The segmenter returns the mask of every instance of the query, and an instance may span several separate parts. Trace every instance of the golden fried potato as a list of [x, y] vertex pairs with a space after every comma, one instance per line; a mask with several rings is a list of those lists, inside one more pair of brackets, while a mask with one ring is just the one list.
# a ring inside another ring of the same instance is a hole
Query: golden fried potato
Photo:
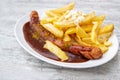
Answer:
[[52, 10], [49, 10], [55, 13], [60, 14], [64, 13], [68, 10], [72, 10], [73, 9], [75, 4], [73, 3], [71, 3], [63, 7]]
[[114, 30], [114, 24], [109, 24], [107, 25], [106, 25], [102, 28], [100, 29], [99, 34], [101, 34], [111, 32]]
[[45, 49], [47, 49], [54, 54], [59, 58], [62, 60], [60, 61], [64, 61], [68, 60], [68, 58], [67, 54], [54, 44], [51, 42], [47, 40], [45, 45], [44, 46]]
[[80, 44], [78, 45], [85, 46], [92, 46], [90, 44], [83, 42], [79, 36], [77, 35], [75, 38], [75, 40]]
[[55, 21], [57, 21], [57, 17], [45, 17], [47, 18], [43, 18], [40, 22], [41, 24], [52, 23]]
[[93, 26], [91, 34], [91, 38], [92, 42], [96, 43], [94, 44], [99, 44], [98, 37], [98, 33], [100, 28], [99, 27], [99, 23], [98, 22], [94, 22], [94, 26]]
[[57, 21], [59, 22], [64, 20], [66, 15], [71, 11], [67, 11], [60, 17], [59, 18]]
[[46, 10], [46, 15], [50, 17], [60, 17], [61, 15], [62, 14], [58, 14], [51, 12], [49, 9], [47, 12]]
[[76, 33], [79, 37], [84, 38], [89, 36], [78, 24], [76, 28]]
[[70, 28], [66, 30], [65, 34], [71, 34], [76, 33], [76, 28]]
[[93, 24], [89, 24], [91, 25], [81, 25], [81, 28], [86, 32], [91, 32], [93, 27]]
[[104, 42], [104, 44], [107, 48], [108, 47], [112, 45], [112, 42]]
[[72, 40], [71, 39], [69, 35], [65, 34], [63, 40], [63, 41], [67, 42]]
[[45, 29], [49, 31], [57, 37], [62, 38], [63, 36], [63, 31], [58, 29], [59, 28], [53, 27], [55, 26], [50, 23], [47, 24], [42, 24], [42, 25]]
[[96, 16], [91, 20], [94, 21], [103, 21], [105, 19], [105, 15], [100, 15], [102, 16]]
[[63, 30], [71, 27], [75, 27], [75, 25], [73, 21], [67, 22], [69, 21], [64, 21], [60, 22], [55, 22], [53, 23], [55, 27], [60, 28], [58, 29], [63, 29]]
[[104, 42], [108, 41], [108, 40], [110, 37], [112, 33], [113, 32], [107, 32], [109, 33], [99, 34], [98, 37], [98, 41], [103, 44]]
[[85, 17], [85, 19], [79, 24], [83, 25], [87, 24], [91, 24], [93, 17], [94, 19], [95, 13], [96, 12], [93, 12], [89, 14]]
[[82, 38], [82, 41], [86, 43], [91, 44], [91, 45], [94, 44], [91, 39], [90, 37], [86, 38]]
[[70, 28], [68, 29], [67, 29], [65, 33], [64, 38], [63, 40], [66, 41], [70, 41], [71, 39], [69, 35], [69, 34], [73, 34], [76, 33], [76, 28]]

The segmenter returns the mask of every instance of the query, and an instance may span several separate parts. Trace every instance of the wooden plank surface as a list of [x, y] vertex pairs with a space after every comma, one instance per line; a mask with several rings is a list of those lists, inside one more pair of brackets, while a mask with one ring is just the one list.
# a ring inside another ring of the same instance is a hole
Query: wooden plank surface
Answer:
[[35, 58], [29, 54], [22, 48], [21, 47], [16, 40], [14, 34], [14, 27], [17, 20], [24, 15], [33, 10], [39, 9], [43, 9], [59, 7], [67, 4], [71, 2], [75, 2], [76, 4], [75, 8], [76, 8], [84, 12], [96, 11], [97, 14], [104, 14], [106, 15], [106, 19], [105, 23], [114, 23], [115, 25], [115, 31], [117, 35], [119, 41], [120, 43], [120, 1], [118, 0], [0, 0], [0, 80], [120, 80], [120, 47], [117, 55], [109, 62], [101, 66], [93, 68], [87, 69], [69, 69], [52, 65]]

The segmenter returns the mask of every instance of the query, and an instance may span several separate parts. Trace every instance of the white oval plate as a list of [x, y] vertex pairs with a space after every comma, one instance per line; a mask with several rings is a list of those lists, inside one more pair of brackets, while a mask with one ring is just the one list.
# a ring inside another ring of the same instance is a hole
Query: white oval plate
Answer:
[[[118, 44], [118, 40], [115, 34], [116, 33], [113, 33], [110, 39], [108, 40], [112, 42], [112, 46], [110, 46], [108, 51], [103, 55], [103, 57], [97, 60], [90, 60], [86, 62], [80, 63], [69, 63], [57, 61], [50, 59], [39, 54], [29, 46], [29, 44], [25, 41], [23, 31], [23, 25], [27, 22], [29, 21], [29, 15], [30, 14], [26, 15], [19, 19], [16, 24], [15, 27], [14, 31], [15, 33], [16, 38], [19, 43], [27, 52], [36, 57], [39, 59], [52, 64], [59, 66], [70, 68], [86, 68], [95, 67], [106, 63], [112, 59], [117, 53], [119, 45]], [[40, 12], [45, 12], [41, 10], [37, 11], [39, 12], [39, 16], [42, 17], [44, 14]]]

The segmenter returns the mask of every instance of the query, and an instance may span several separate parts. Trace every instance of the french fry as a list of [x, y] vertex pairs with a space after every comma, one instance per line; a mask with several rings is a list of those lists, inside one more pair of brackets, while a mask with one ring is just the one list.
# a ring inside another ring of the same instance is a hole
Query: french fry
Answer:
[[66, 41], [70, 41], [71, 39], [69, 35], [69, 34], [73, 34], [76, 33], [76, 28], [68, 28], [70, 29], [66, 30], [65, 35], [63, 40]]
[[91, 20], [94, 21], [103, 21], [105, 19], [105, 15], [100, 15], [102, 16], [96, 16]]
[[112, 42], [104, 42], [104, 44], [107, 48], [108, 47], [112, 45]]
[[91, 39], [90, 37], [86, 38], [82, 38], [82, 41], [89, 44], [94, 44]]
[[52, 23], [55, 21], [57, 21], [57, 17], [46, 17], [48, 18], [43, 18], [40, 22], [41, 24]]
[[76, 33], [79, 37], [83, 38], [88, 37], [88, 35], [78, 24], [76, 28]]
[[42, 25], [45, 29], [49, 31], [57, 37], [62, 38], [63, 36], [63, 31], [58, 29], [58, 28], [55, 27], [50, 23], [46, 24], [42, 24]]
[[69, 35], [65, 34], [63, 40], [63, 41], [67, 42], [72, 40], [71, 39]]
[[65, 34], [71, 34], [76, 33], [76, 28], [70, 28], [66, 30]]
[[80, 44], [78, 45], [85, 46], [91, 46], [91, 45], [86, 43], [82, 41], [80, 37], [77, 35], [75, 38], [75, 40]]
[[62, 21], [64, 22], [55, 22], [53, 23], [55, 27], [59, 28], [60, 29], [66, 29], [71, 27], [75, 27], [75, 25], [73, 21], [70, 22], [66, 21]]
[[51, 42], [47, 40], [45, 45], [44, 46], [45, 49], [47, 49], [54, 54], [59, 58], [62, 60], [60, 61], [64, 61], [68, 60], [68, 58], [67, 54], [54, 44]]
[[91, 12], [93, 13], [88, 14], [85, 18], [81, 23], [81, 25], [90, 24], [91, 23], [93, 18], [94, 18], [95, 14], [95, 12]]
[[107, 24], [109, 25], [105, 25], [101, 30], [100, 28], [99, 34], [107, 33], [108, 32], [112, 32], [114, 29], [114, 24]]
[[46, 10], [46, 15], [50, 17], [60, 17], [61, 15], [62, 14], [58, 14], [51, 12], [49, 9], [47, 12]]
[[63, 21], [65, 17], [70, 11], [66, 11], [58, 20], [58, 22]]
[[111, 36], [112, 32], [107, 32], [109, 33], [99, 34], [98, 37], [98, 41], [103, 44], [104, 42], [108, 41], [109, 37]]
[[73, 3], [71, 3], [63, 7], [52, 10], [51, 11], [58, 14], [61, 14], [67, 11], [68, 10], [72, 10], [73, 9], [75, 4]]
[[99, 44], [98, 37], [99, 26], [98, 22], [94, 22], [94, 25], [91, 32], [91, 38], [92, 42], [96, 43], [94, 44]]
[[93, 24], [89, 24], [91, 25], [81, 25], [81, 28], [86, 32], [91, 32], [92, 30]]

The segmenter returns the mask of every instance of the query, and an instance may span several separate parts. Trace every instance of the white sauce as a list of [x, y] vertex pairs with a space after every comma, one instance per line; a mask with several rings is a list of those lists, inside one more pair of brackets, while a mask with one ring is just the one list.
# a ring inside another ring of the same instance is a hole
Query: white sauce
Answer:
[[79, 11], [74, 12], [70, 11], [65, 17], [65, 20], [73, 21], [75, 25], [76, 23], [76, 25], [80, 23], [84, 20], [84, 14], [81, 13], [83, 12], [77, 12]]

